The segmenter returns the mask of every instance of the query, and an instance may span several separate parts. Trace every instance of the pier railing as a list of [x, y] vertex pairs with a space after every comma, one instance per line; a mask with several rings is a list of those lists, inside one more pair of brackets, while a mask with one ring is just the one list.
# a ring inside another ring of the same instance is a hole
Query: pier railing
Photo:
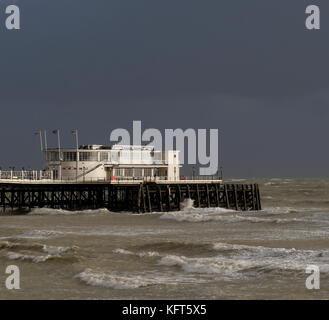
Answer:
[[31, 180], [35, 181], [42, 180], [53, 180], [53, 176], [51, 171], [26, 170], [16, 171], [13, 170], [7, 171], [0, 170], [0, 180], [5, 180], [22, 181]]
[[[19, 171], [13, 170], [6, 171], [0, 170], [0, 181], [25, 182], [31, 181], [32, 182], [56, 182], [71, 183], [73, 182], [86, 183], [90, 182], [95, 183], [107, 182], [116, 184], [150, 182], [169, 182], [168, 177], [166, 176], [128, 176], [124, 177], [118, 176], [113, 176], [108, 178], [102, 177], [92, 177], [84, 176], [77, 179], [73, 177], [70, 179], [58, 179], [54, 178], [52, 171], [48, 171], [40, 170], [42, 171], [32, 170], [23, 170]], [[201, 182], [202, 181], [222, 181], [221, 177], [217, 176], [198, 176], [180, 176], [178, 180], [171, 180], [174, 181], [178, 181], [181, 183], [195, 181]]]

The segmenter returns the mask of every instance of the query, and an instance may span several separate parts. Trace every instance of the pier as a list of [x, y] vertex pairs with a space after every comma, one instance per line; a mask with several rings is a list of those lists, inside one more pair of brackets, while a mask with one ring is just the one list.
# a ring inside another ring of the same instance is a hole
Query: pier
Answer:
[[192, 177], [181, 176], [180, 171], [179, 150], [156, 150], [151, 146], [125, 145], [77, 145], [75, 149], [48, 149], [43, 149], [44, 161], [43, 169], [38, 171], [28, 170], [15, 171], [12, 166], [10, 171], [0, 170], [0, 213], [4, 214], [15, 213], [25, 213], [34, 208], [48, 208], [70, 210], [80, 210], [106, 208], [111, 211], [119, 212], [126, 211], [136, 213], [180, 211], [185, 200], [191, 199], [195, 208], [207, 208], [218, 207], [243, 211], [261, 210], [261, 205], [259, 189], [257, 184], [224, 184], [221, 176], [196, 176], [194, 170]]
[[196, 180], [183, 180], [171, 182], [165, 180], [143, 181], [110, 181], [85, 182], [34, 180], [0, 181], [0, 208], [1, 214], [25, 213], [34, 208], [48, 208], [70, 210], [80, 210], [106, 208], [111, 211], [117, 212], [126, 211], [136, 213], [180, 211], [184, 200], [193, 199], [195, 208], [207, 208], [218, 207], [242, 211], [261, 210], [261, 204], [259, 188], [257, 184], [226, 184], [219, 180]]

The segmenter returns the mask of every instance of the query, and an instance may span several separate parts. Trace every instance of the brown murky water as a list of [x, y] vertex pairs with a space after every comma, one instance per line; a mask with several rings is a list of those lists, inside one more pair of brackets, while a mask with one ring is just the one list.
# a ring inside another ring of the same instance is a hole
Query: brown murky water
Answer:
[[[195, 209], [187, 202], [183, 211], [179, 212], [136, 215], [125, 213], [113, 213], [103, 210], [80, 212], [75, 213], [57, 210], [39, 209], [26, 216], [0, 216], [0, 299], [325, 299], [329, 298], [329, 180], [304, 180], [272, 179], [259, 181], [264, 211], [243, 213], [221, 209]], [[5, 268], [12, 263], [20, 268], [21, 280], [21, 290], [7, 290], [5, 286]], [[306, 266], [315, 264], [320, 267], [321, 275], [320, 290], [307, 290], [304, 281], [309, 275], [305, 273]]]

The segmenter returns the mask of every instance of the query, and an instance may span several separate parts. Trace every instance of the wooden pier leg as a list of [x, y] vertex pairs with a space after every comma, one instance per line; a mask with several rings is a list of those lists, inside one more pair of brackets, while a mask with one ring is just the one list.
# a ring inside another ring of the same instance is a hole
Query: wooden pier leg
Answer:
[[191, 194], [190, 187], [191, 186], [187, 185], [187, 194], [189, 199], [191, 199]]
[[198, 207], [201, 207], [200, 199], [199, 184], [196, 184], [197, 196]]
[[208, 208], [211, 206], [210, 203], [209, 188], [207, 183], [206, 185], [206, 191], [207, 205]]
[[245, 187], [246, 186], [242, 185], [243, 196], [244, 204], [244, 210], [247, 211], [248, 210], [246, 198], [246, 192]]
[[257, 183], [256, 185], [256, 189], [257, 205], [257, 210], [261, 210], [261, 205], [260, 198], [259, 187]]
[[239, 210], [238, 201], [238, 197], [237, 192], [236, 185], [233, 184], [233, 190], [235, 205], [236, 210]]
[[15, 196], [15, 192], [12, 188], [11, 193], [11, 200], [10, 198], [11, 201], [10, 202], [11, 210], [13, 213], [14, 209], [14, 204]]
[[150, 196], [149, 187], [150, 186], [146, 185], [147, 198], [148, 204], [149, 212], [152, 212], [152, 206]]
[[145, 191], [145, 187], [144, 189], [145, 185], [143, 183], [142, 186], [142, 195], [143, 211], [145, 214], [146, 210], [146, 202]]
[[178, 193], [177, 191], [178, 197], [178, 209], [180, 212], [181, 208], [181, 190], [179, 185], [177, 185], [177, 189]]
[[226, 203], [226, 208], [228, 209], [232, 208], [230, 206], [230, 201], [228, 192], [226, 183], [224, 186], [224, 191]]
[[5, 211], [5, 203], [6, 205], [5, 200], [5, 190], [3, 187], [1, 190], [1, 203], [3, 214]]
[[220, 207], [219, 191], [218, 185], [219, 184], [215, 184], [216, 199], [217, 207]]
[[170, 193], [171, 193], [169, 185], [167, 185], [167, 211], [170, 211], [171, 210], [170, 197]]
[[163, 211], [162, 195], [161, 187], [159, 184], [158, 187], [158, 192], [159, 202], [160, 212], [164, 212]]
[[261, 200], [260, 195], [259, 186], [257, 185], [258, 200], [259, 202], [259, 210], [262, 210]]
[[252, 199], [253, 209], [254, 211], [257, 210], [256, 200], [255, 185], [251, 184], [252, 195]]
[[138, 191], [137, 207], [137, 212], [140, 213], [141, 211], [141, 202], [142, 188], [142, 184], [140, 184]]

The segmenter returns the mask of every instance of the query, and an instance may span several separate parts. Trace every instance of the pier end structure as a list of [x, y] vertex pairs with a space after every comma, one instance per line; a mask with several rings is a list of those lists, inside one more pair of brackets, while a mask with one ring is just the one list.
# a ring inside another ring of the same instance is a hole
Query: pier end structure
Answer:
[[180, 179], [180, 174], [179, 151], [173, 150], [157, 151], [153, 146], [117, 145], [108, 146], [102, 145], [83, 145], [76, 149], [48, 149], [44, 151], [44, 171], [50, 172], [53, 180], [68, 181], [104, 181], [127, 180], [142, 180], [155, 178], [159, 180], [163, 180], [176, 181]]

